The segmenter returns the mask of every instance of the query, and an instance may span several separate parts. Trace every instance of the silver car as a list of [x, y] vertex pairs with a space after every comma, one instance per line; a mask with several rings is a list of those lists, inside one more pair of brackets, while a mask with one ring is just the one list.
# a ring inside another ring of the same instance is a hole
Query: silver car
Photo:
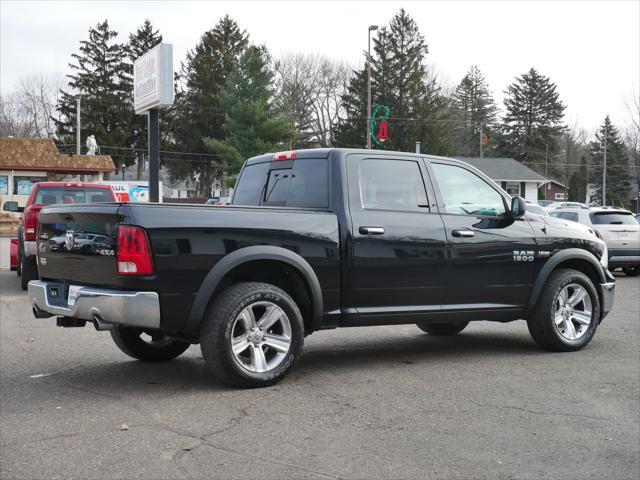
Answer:
[[611, 207], [597, 207], [588, 209], [580, 208], [559, 208], [550, 212], [550, 216], [583, 224], [593, 229], [598, 237], [606, 242], [609, 254], [609, 268], [613, 270], [620, 266], [627, 275], [636, 276], [640, 274], [640, 226], [630, 211]]

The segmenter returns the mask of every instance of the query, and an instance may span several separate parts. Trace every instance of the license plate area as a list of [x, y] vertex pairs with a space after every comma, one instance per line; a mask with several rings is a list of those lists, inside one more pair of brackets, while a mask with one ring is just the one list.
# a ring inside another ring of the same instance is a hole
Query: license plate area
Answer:
[[48, 283], [47, 288], [47, 300], [50, 305], [59, 306], [65, 306], [66, 300], [67, 286], [63, 283]]

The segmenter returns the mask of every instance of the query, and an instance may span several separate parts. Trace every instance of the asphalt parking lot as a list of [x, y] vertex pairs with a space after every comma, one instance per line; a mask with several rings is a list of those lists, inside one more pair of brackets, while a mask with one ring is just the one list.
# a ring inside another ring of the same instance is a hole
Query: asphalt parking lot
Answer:
[[581, 352], [566, 354], [542, 352], [530, 338], [524, 322], [499, 325], [479, 321], [454, 338], [433, 338], [412, 326], [347, 329], [315, 333], [306, 339], [304, 355], [290, 376], [275, 387], [258, 390], [232, 390], [208, 376], [197, 345], [176, 360], [162, 364], [146, 364], [129, 359], [115, 347], [108, 332], [96, 332], [93, 328], [57, 329], [54, 319], [35, 320], [14, 271], [0, 271], [1, 296], [0, 319], [0, 479], [68, 478], [149, 479], [180, 478], [438, 478], [617, 479], [636, 478], [640, 472], [640, 280], [619, 275], [614, 311], [600, 327], [592, 343]]

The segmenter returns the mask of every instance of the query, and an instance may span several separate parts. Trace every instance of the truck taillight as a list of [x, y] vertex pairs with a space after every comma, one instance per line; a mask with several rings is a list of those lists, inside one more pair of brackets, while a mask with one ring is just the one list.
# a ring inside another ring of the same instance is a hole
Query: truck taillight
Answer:
[[149, 242], [146, 232], [140, 227], [122, 225], [118, 227], [117, 252], [118, 275], [139, 275], [141, 276], [150, 275], [154, 273], [153, 259]]
[[23, 224], [25, 241], [36, 241], [36, 235], [38, 216], [38, 210], [34, 208], [30, 207], [24, 213], [24, 219]]

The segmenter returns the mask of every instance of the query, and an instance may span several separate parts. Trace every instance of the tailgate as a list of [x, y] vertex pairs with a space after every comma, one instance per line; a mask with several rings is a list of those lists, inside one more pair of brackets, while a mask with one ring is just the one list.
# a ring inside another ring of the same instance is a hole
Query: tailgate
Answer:
[[38, 270], [41, 278], [71, 283], [103, 285], [116, 285], [118, 278], [117, 271], [116, 246], [119, 204], [104, 204], [65, 205], [45, 208], [40, 212], [38, 242]]

